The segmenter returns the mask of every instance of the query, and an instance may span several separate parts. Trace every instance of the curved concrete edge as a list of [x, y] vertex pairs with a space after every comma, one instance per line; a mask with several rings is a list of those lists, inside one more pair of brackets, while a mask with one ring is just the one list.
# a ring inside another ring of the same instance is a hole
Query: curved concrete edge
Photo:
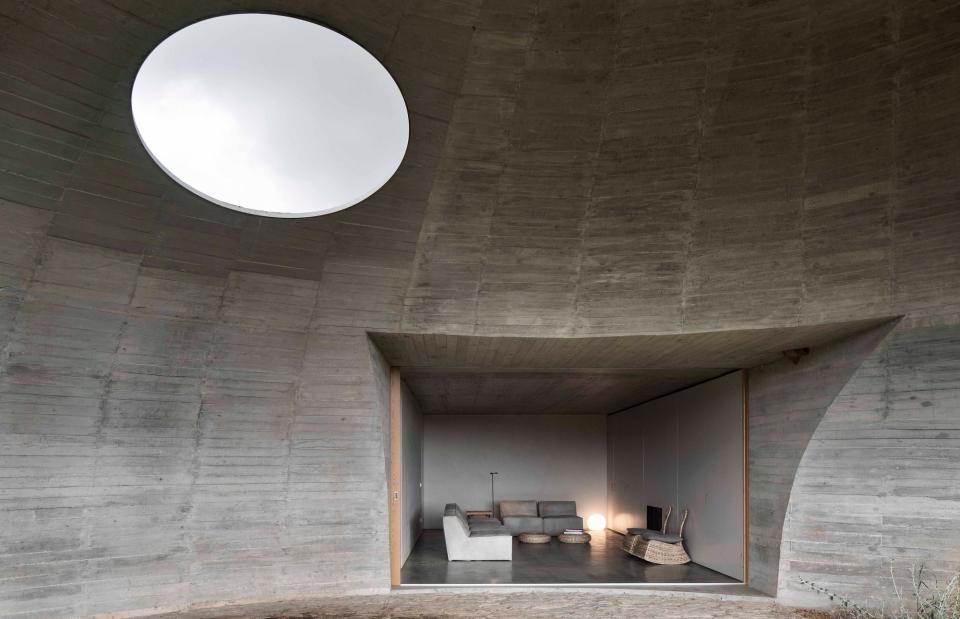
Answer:
[[770, 595], [776, 595], [778, 591], [781, 547], [784, 522], [798, 468], [811, 439], [825, 414], [862, 363], [875, 351], [899, 322], [899, 318], [812, 350], [809, 355], [794, 363], [785, 359], [749, 370], [749, 448], [750, 470], [749, 493], [749, 585]]

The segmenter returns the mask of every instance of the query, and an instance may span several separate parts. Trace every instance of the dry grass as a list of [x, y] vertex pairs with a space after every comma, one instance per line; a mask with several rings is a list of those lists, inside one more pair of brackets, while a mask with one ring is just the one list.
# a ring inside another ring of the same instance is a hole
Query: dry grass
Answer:
[[811, 581], [800, 579], [801, 583], [806, 585], [819, 594], [828, 596], [831, 600], [839, 605], [836, 609], [821, 615], [810, 615], [810, 619], [819, 619], [819, 617], [835, 617], [839, 619], [960, 619], [960, 572], [944, 583], [930, 582], [925, 578], [923, 566], [912, 566], [910, 570], [910, 588], [897, 584], [893, 564], [890, 569], [894, 597], [897, 601], [893, 608], [889, 608], [882, 604], [875, 608], [849, 599]]

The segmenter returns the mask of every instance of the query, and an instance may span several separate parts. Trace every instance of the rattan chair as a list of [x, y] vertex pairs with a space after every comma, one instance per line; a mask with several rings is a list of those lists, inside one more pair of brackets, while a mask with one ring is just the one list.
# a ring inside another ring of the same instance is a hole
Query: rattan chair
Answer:
[[688, 510], [684, 510], [677, 535], [666, 534], [670, 515], [673, 509], [668, 509], [667, 517], [660, 532], [650, 531], [625, 536], [623, 549], [629, 554], [652, 563], [674, 565], [687, 563], [691, 560], [683, 545], [683, 531], [688, 514]]
[[660, 531], [661, 534], [666, 534], [668, 525], [672, 514], [672, 505], [667, 506], [667, 512], [666, 516], [663, 521]]

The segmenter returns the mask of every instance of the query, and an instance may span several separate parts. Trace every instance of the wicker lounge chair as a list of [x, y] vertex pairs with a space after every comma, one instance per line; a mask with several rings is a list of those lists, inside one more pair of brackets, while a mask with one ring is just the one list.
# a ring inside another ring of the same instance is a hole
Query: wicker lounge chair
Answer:
[[691, 560], [683, 545], [683, 531], [688, 514], [688, 510], [684, 510], [678, 532], [674, 535], [666, 533], [672, 509], [669, 509], [661, 531], [645, 529], [628, 529], [628, 534], [625, 538], [623, 548], [627, 553], [652, 563], [673, 565], [687, 563]]

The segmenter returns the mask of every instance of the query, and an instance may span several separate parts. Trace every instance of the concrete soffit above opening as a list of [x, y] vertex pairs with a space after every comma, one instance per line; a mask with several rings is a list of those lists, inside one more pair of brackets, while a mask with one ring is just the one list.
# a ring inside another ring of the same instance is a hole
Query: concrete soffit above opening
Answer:
[[562, 338], [495, 337], [422, 333], [368, 332], [370, 339], [378, 347], [389, 364], [400, 369], [403, 378], [420, 402], [425, 414], [600, 414], [613, 412], [722, 375], [737, 369], [752, 368], [785, 359], [785, 351], [810, 350], [896, 320], [896, 316], [790, 327], [669, 334]]

